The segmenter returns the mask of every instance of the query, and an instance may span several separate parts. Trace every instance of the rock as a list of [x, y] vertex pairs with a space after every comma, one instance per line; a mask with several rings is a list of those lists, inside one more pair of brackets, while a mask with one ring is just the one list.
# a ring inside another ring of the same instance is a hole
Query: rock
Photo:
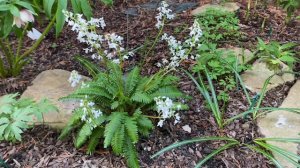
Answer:
[[219, 5], [213, 4], [206, 4], [197, 8], [192, 11], [191, 10], [191, 15], [193, 15], [193, 16], [205, 13], [207, 9], [211, 9], [222, 10], [230, 12], [236, 12], [240, 7], [239, 8], [238, 3], [232, 2], [226, 2], [228, 3], [223, 3]]
[[[243, 80], [246, 87], [253, 92], [260, 92], [266, 79], [272, 75], [274, 74], [274, 72], [269, 70], [266, 65], [266, 64], [262, 62], [256, 61], [253, 65], [252, 70], [248, 70], [244, 72], [241, 76]], [[276, 75], [271, 79], [269, 85], [267, 86], [267, 90], [269, 90], [286, 82], [293, 81], [295, 78], [293, 74], [283, 74], [282, 76]], [[283, 63], [282, 64], [284, 72], [289, 70], [288, 66]]]
[[[268, 113], [265, 117], [258, 120], [258, 126], [262, 134], [266, 137], [290, 138], [300, 138], [299, 134], [300, 130], [300, 114], [297, 114], [285, 111], [273, 111], [275, 112]], [[300, 89], [300, 79], [295, 84], [290, 90], [286, 99], [285, 99], [280, 107], [283, 108], [300, 108], [300, 95], [299, 97]], [[297, 154], [297, 143], [273, 142], [269, 141], [270, 144], [275, 145], [292, 153]], [[285, 160], [283, 160], [281, 156], [274, 154], [276, 159], [278, 159], [282, 165], [286, 168], [294, 168], [295, 166]]]
[[[61, 128], [65, 126], [69, 119], [71, 115], [73, 110], [78, 106], [78, 102], [73, 101], [69, 101], [65, 102], [58, 101], [58, 99], [68, 95], [72, 93], [76, 89], [71, 87], [68, 81], [69, 75], [70, 77], [70, 72], [64, 70], [57, 69], [53, 70], [48, 70], [41, 73], [34, 79], [32, 83], [33, 85], [28, 87], [22, 95], [21, 98], [31, 98], [37, 101], [41, 100], [41, 99], [45, 98], [49, 99], [52, 103], [58, 107], [59, 112], [51, 112], [44, 114], [44, 122], [45, 124], [55, 128]], [[35, 120], [34, 124], [42, 124], [42, 122], [38, 122]], [[83, 80], [90, 80], [86, 77], [83, 77]]]
[[182, 127], [183, 130], [189, 133], [191, 133], [191, 129], [189, 125], [186, 125]]
[[127, 9], [123, 12], [123, 13], [130, 16], [138, 16], [139, 14], [138, 13], [138, 9], [136, 8], [129, 8]]
[[235, 54], [238, 58], [239, 59], [239, 63], [243, 64], [248, 62], [249, 61], [250, 61], [253, 56], [253, 54], [250, 50], [242, 48], [236, 47], [233, 47], [229, 48], [219, 48], [219, 50], [223, 50], [225, 56], [230, 54], [231, 53]]
[[192, 2], [187, 2], [185, 3], [179, 3], [177, 4], [175, 9], [174, 12], [176, 13], [180, 13], [188, 10], [198, 5], [198, 3]]

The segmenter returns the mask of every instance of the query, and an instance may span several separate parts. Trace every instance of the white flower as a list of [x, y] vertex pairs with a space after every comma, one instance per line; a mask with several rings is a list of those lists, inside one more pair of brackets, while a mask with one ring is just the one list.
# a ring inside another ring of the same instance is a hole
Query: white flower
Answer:
[[77, 71], [73, 70], [71, 73], [68, 81], [71, 83], [71, 87], [75, 87], [80, 81], [82, 77], [79, 75]]
[[32, 29], [32, 30], [27, 32], [27, 36], [33, 40], [38, 40], [42, 35], [37, 29], [33, 28]]
[[164, 25], [163, 20], [165, 18], [169, 20], [174, 19], [175, 15], [173, 13], [172, 15], [172, 10], [168, 9], [169, 5], [164, 1], [162, 1], [161, 4], [161, 6], [157, 9], [159, 12], [156, 17], [157, 21], [156, 25], [154, 25], [158, 28], [160, 28]]
[[175, 112], [174, 108], [174, 104], [172, 100], [170, 98], [166, 97], [155, 97], [154, 100], [156, 102], [156, 106], [158, 114], [160, 115], [162, 119], [158, 122], [158, 126], [162, 127], [164, 121], [168, 118], [174, 117], [175, 115], [175, 120], [174, 124], [178, 123], [180, 120], [180, 116]]
[[21, 9], [23, 10], [20, 10], [20, 17], [18, 17], [14, 16], [13, 25], [15, 25], [19, 28], [22, 28], [20, 27], [28, 23], [29, 22], [34, 22], [34, 20], [33, 13], [29, 10], [25, 9]]

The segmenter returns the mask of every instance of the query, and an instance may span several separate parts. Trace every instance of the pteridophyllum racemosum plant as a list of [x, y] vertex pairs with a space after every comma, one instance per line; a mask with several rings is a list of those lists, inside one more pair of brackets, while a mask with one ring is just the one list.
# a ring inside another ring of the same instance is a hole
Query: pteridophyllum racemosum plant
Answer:
[[[74, 113], [67, 126], [62, 132], [60, 138], [64, 138], [74, 129], [78, 131], [75, 143], [75, 147], [80, 147], [88, 142], [87, 153], [93, 153], [100, 142], [100, 139], [104, 139], [104, 148], [112, 147], [114, 153], [125, 157], [129, 167], [139, 167], [137, 153], [134, 145], [138, 142], [140, 136], [147, 136], [153, 128], [152, 119], [159, 119], [157, 126], [162, 127], [167, 118], [175, 117], [174, 125], [180, 120], [180, 115], [175, 111], [187, 109], [186, 105], [175, 101], [186, 96], [177, 89], [178, 78], [168, 74], [173, 70], [179, 66], [180, 62], [190, 57], [192, 50], [202, 33], [199, 24], [195, 23], [191, 28], [190, 38], [183, 43], [168, 35], [164, 35], [162, 39], [167, 41], [171, 49], [172, 56], [170, 60], [165, 60], [159, 66], [166, 66], [155, 74], [150, 76], [140, 76], [140, 67], [134, 67], [129, 73], [125, 73], [123, 69], [124, 63], [128, 58], [133, 56], [133, 53], [125, 50], [122, 46], [123, 38], [113, 33], [99, 34], [100, 30], [96, 31], [97, 28], [104, 30], [105, 24], [103, 18], [98, 19], [92, 18], [88, 22], [79, 15], [64, 11], [68, 23], [78, 34], [77, 39], [81, 42], [86, 44], [90, 47], [84, 49], [87, 54], [90, 52], [92, 59], [100, 61], [99, 62], [105, 70], [100, 70], [96, 65], [81, 57], [77, 57], [85, 66], [93, 77], [93, 81], [86, 83], [82, 83], [80, 88], [70, 95], [61, 100], [76, 99], [80, 99], [80, 107], [74, 111]], [[162, 5], [159, 9], [158, 21], [157, 28], [164, 24], [163, 18], [171, 16], [171, 10], [166, 9], [166, 3], [162, 1]], [[81, 78], [77, 72], [73, 71], [69, 80], [73, 86], [79, 83]], [[158, 116], [152, 116], [156, 110]]]
[[[181, 146], [189, 144], [198, 142], [215, 141], [224, 141], [225, 145], [221, 146], [208, 155], [203, 158], [197, 163], [195, 167], [201, 167], [210, 159], [221, 152], [228, 149], [235, 147], [243, 147], [243, 149], [247, 148], [261, 154], [271, 161], [279, 168], [283, 168], [280, 162], [273, 157], [272, 153], [280, 156], [290, 162], [298, 168], [300, 165], [298, 161], [300, 158], [299, 156], [293, 153], [268, 143], [267, 142], [271, 141], [275, 141], [289, 143], [299, 143], [300, 139], [298, 138], [277, 137], [265, 138], [257, 138], [250, 141], [246, 143], [230, 137], [219, 136], [217, 137], [200, 137], [175, 143], [169, 146], [164, 148], [160, 151], [153, 155], [152, 158], [156, 157], [168, 151]], [[300, 108], [284, 108], [264, 107], [260, 107], [262, 101], [265, 95], [267, 86], [274, 75], [270, 76], [265, 82], [262, 90], [258, 98], [251, 99], [248, 92], [243, 83], [236, 69], [232, 66], [232, 71], [236, 76], [245, 94], [249, 104], [249, 108], [248, 110], [230, 118], [226, 119], [224, 117], [225, 112], [220, 109], [215, 87], [212, 80], [207, 69], [205, 67], [205, 76], [208, 82], [205, 82], [203, 78], [199, 72], [196, 78], [191, 74], [185, 70], [186, 73], [192, 80], [208, 104], [218, 125], [221, 130], [225, 128], [225, 126], [236, 120], [240, 118], [244, 118], [248, 115], [252, 114], [252, 119], [254, 120], [258, 117], [265, 114], [278, 110], [283, 110], [291, 112], [300, 114]]]

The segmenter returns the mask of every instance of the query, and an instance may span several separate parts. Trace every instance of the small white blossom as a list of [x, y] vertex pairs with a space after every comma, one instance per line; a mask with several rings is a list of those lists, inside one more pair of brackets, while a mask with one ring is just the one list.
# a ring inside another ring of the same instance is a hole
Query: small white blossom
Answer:
[[37, 29], [33, 28], [32, 29], [32, 30], [27, 32], [27, 36], [33, 40], [38, 40], [42, 35]]
[[89, 98], [86, 95], [85, 99], [80, 100], [80, 108], [81, 108], [83, 113], [81, 117], [81, 120], [90, 124], [92, 129], [96, 127], [95, 120], [103, 114], [101, 110], [97, 108], [95, 103], [87, 99]]
[[156, 106], [158, 114], [160, 115], [162, 119], [158, 122], [158, 126], [161, 127], [162, 127], [164, 121], [168, 118], [174, 117], [175, 115], [175, 120], [174, 124], [178, 123], [180, 121], [180, 117], [178, 113], [174, 110], [174, 104], [172, 100], [170, 98], [166, 97], [155, 97], [154, 99], [156, 103]]
[[80, 76], [77, 71], [73, 70], [71, 73], [68, 81], [71, 83], [71, 87], [76, 87], [76, 86], [80, 81], [82, 77], [81, 78], [81, 74]]
[[171, 9], [168, 9], [169, 5], [164, 1], [162, 1], [161, 4], [161, 6], [157, 9], [159, 12], [156, 17], [157, 21], [156, 25], [154, 25], [158, 28], [161, 28], [164, 24], [163, 19], [165, 18], [169, 20], [174, 19], [175, 15], [173, 14]]

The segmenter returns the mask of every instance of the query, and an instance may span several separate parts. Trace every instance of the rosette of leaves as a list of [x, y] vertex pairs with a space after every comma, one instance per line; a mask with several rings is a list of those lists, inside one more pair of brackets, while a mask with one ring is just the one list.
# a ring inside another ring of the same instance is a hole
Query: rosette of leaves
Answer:
[[235, 15], [233, 12], [230, 12], [219, 9], [210, 8], [205, 11], [205, 12], [198, 15], [197, 16], [197, 20], [201, 26], [201, 28], [203, 31], [203, 35], [201, 39], [203, 43], [216, 43], [220, 41], [231, 39], [236, 39], [240, 38], [241, 33], [240, 32], [239, 24], [239, 20]]
[[[104, 149], [111, 146], [114, 154], [125, 156], [129, 167], [139, 167], [137, 152], [134, 145], [138, 142], [140, 136], [147, 136], [153, 128], [152, 121], [144, 115], [156, 109], [154, 97], [164, 96], [175, 99], [184, 97], [184, 94], [177, 89], [178, 79], [177, 77], [169, 75], [163, 75], [160, 72], [149, 77], [140, 76], [140, 68], [136, 67], [130, 71], [127, 75], [124, 75], [119, 65], [112, 63], [107, 63], [107, 72], [100, 72], [95, 76], [93, 81], [85, 84], [85, 87], [79, 89], [69, 96], [62, 99], [63, 100], [74, 99], [89, 99], [90, 101], [95, 103], [95, 107], [104, 113], [93, 122], [94, 126], [92, 127], [88, 121], [82, 121], [81, 118], [84, 112], [82, 108], [76, 109], [71, 119], [60, 135], [60, 139], [66, 137], [74, 128], [78, 132], [76, 137], [75, 146], [78, 148], [88, 142], [87, 151], [89, 153], [93, 153], [101, 138], [104, 139]], [[181, 105], [182, 109], [186, 108], [186, 106], [179, 103], [175, 103]]]
[[21, 135], [23, 131], [30, 127], [28, 123], [32, 123], [34, 115], [40, 122], [42, 119], [42, 115], [44, 112], [57, 111], [57, 108], [51, 104], [48, 100], [44, 99], [37, 103], [30, 99], [21, 99], [17, 100], [16, 98], [19, 94], [11, 94], [3, 96], [0, 100], [0, 140], [13, 141], [17, 141], [15, 140], [21, 141]]
[[257, 56], [263, 61], [265, 62], [268, 68], [268, 69], [272, 70], [276, 72], [282, 70], [282, 62], [287, 64], [288, 65], [290, 69], [292, 69], [294, 65], [298, 60], [295, 56], [295, 52], [294, 48], [298, 45], [294, 43], [286, 43], [281, 45], [279, 42], [275, 41], [271, 41], [270, 43], [266, 44], [262, 39], [258, 38], [257, 50], [258, 50]]

